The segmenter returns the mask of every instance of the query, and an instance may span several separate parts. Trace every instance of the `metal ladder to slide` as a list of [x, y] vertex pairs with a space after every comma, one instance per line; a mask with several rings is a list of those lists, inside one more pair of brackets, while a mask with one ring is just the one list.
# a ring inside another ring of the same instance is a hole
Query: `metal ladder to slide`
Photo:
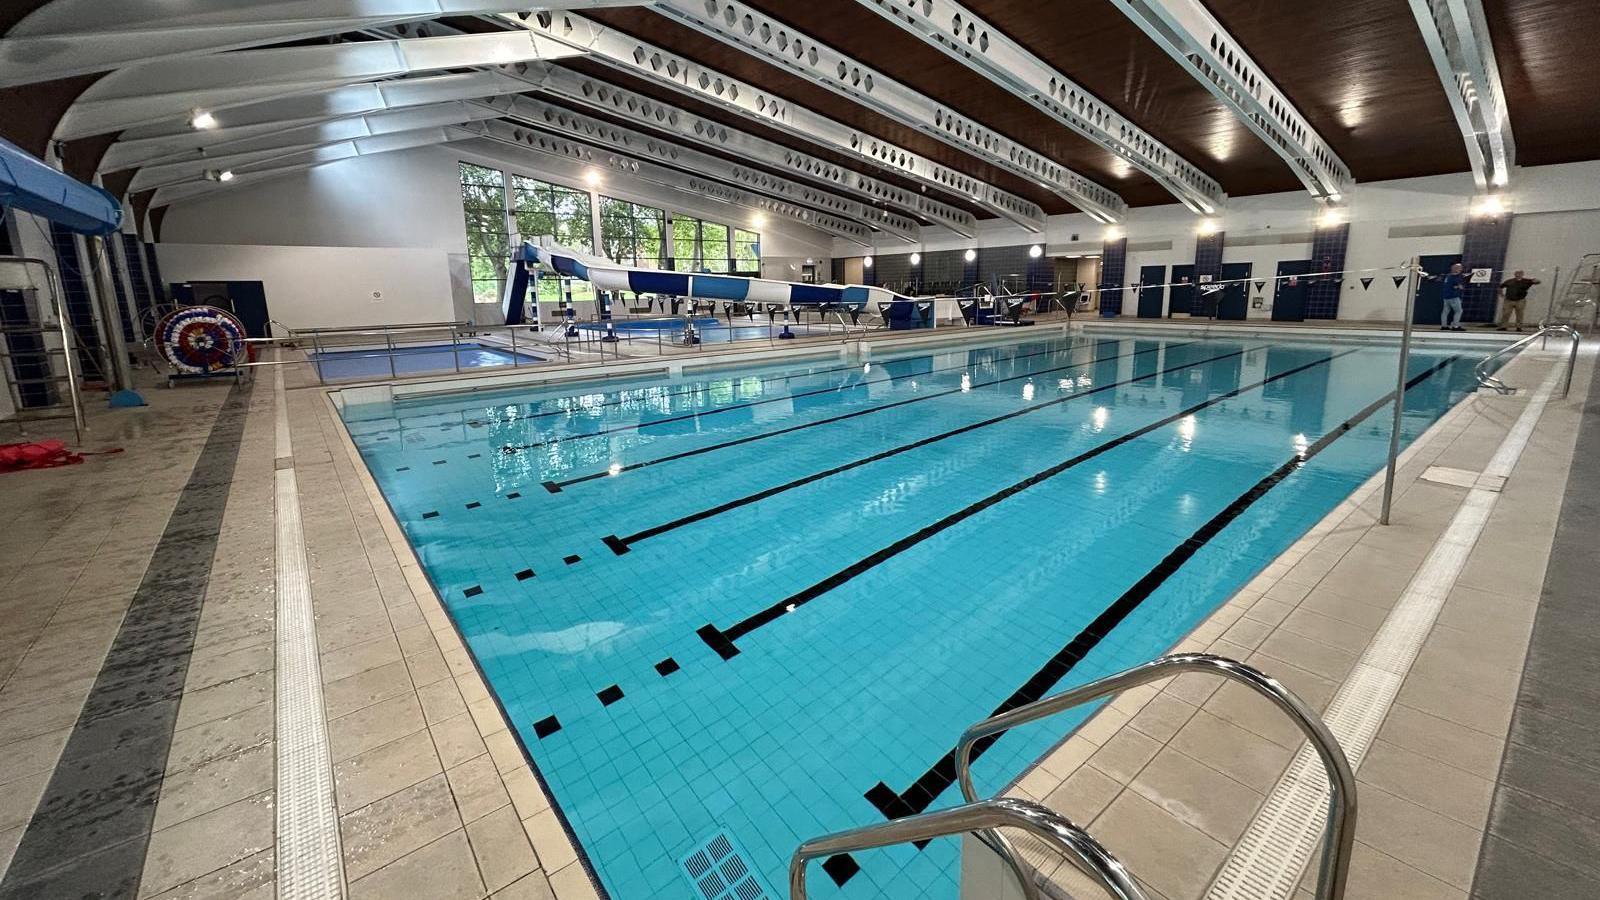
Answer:
[[814, 838], [799, 845], [790, 861], [790, 900], [806, 900], [806, 871], [808, 862], [836, 854], [971, 833], [1011, 866], [1025, 900], [1040, 900], [1041, 894], [1035, 873], [996, 828], [1009, 827], [1023, 829], [1051, 846], [1117, 900], [1146, 900], [1146, 895], [1121, 863], [1082, 828], [1041, 804], [1014, 798], [979, 799], [969, 770], [975, 744], [1015, 728], [1145, 684], [1187, 672], [1203, 672], [1236, 681], [1264, 696], [1296, 723], [1323, 761], [1331, 789], [1316, 897], [1320, 900], [1340, 900], [1344, 895], [1356, 818], [1356, 780], [1343, 751], [1321, 718], [1282, 684], [1253, 667], [1212, 654], [1187, 653], [1166, 656], [984, 720], [965, 730], [955, 752], [956, 775], [966, 802], [961, 805]]
[[0, 310], [0, 373], [13, 406], [13, 416], [7, 423], [23, 429], [28, 421], [72, 418], [78, 443], [82, 443], [85, 423], [79, 378], [84, 374], [77, 369], [80, 359], [76, 336], [63, 305], [63, 293], [55, 269], [43, 259], [20, 257], [0, 257], [0, 291], [20, 293], [26, 314], [14, 315]]
[[1586, 320], [1591, 334], [1600, 315], [1600, 253], [1591, 253], [1583, 256], [1575, 267], [1564, 292], [1557, 293], [1548, 311], [1544, 325], [1560, 324], [1575, 327], [1580, 322]]

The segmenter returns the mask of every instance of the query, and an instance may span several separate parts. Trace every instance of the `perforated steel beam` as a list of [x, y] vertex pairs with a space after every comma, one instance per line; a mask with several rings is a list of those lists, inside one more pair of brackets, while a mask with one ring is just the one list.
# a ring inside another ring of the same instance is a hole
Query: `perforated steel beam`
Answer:
[[1023, 144], [973, 120], [873, 68], [737, 0], [654, 0], [653, 8], [744, 51], [761, 58], [965, 152], [1028, 179], [1057, 194], [1100, 221], [1111, 222], [1126, 218], [1127, 204], [1116, 193]]
[[1226, 205], [1227, 196], [1221, 185], [1196, 166], [1005, 34], [954, 0], [857, 0], [862, 5], [967, 66], [1089, 140], [1111, 151], [1156, 181], [1193, 212], [1210, 216]]
[[484, 120], [451, 129], [461, 137], [474, 136], [579, 163], [690, 194], [698, 198], [707, 198], [786, 218], [868, 247], [872, 241], [872, 231], [860, 223], [778, 199], [767, 197], [595, 145], [502, 120]]
[[1409, 0], [1464, 140], [1479, 189], [1508, 185], [1516, 154], [1509, 113], [1481, 0]]
[[1355, 184], [1348, 168], [1260, 67], [1198, 0], [1112, 0], [1139, 28], [1189, 72], [1287, 162], [1313, 196], [1337, 203]]
[[243, 186], [278, 177], [358, 156], [366, 156], [439, 144], [459, 139], [462, 135], [454, 128], [441, 127], [354, 140], [260, 162], [235, 170], [234, 178], [225, 183], [201, 176], [159, 188], [151, 198], [151, 209], [222, 190], [237, 190]]
[[161, 162], [172, 162], [204, 154], [228, 153], [259, 139], [275, 137], [283, 132], [390, 111], [410, 109], [468, 99], [488, 98], [528, 90], [527, 81], [493, 70], [342, 86], [329, 90], [238, 107], [214, 113], [218, 127], [198, 130], [183, 121], [125, 131], [103, 157], [99, 171], [108, 172]]
[[512, 97], [503, 97], [478, 103], [458, 101], [353, 117], [322, 124], [293, 128], [235, 143], [189, 159], [140, 168], [129, 183], [128, 191], [138, 192], [205, 176], [207, 172], [232, 171], [236, 175], [273, 160], [295, 156], [324, 148], [349, 144], [359, 148], [359, 142], [369, 138], [419, 131], [504, 115], [511, 109]]
[[672, 142], [619, 126], [535, 99], [511, 97], [504, 113], [509, 118], [550, 132], [618, 150], [663, 165], [687, 170], [695, 174], [856, 221], [909, 242], [920, 240], [920, 227], [913, 219], [886, 210], [871, 208], [859, 202], [811, 186], [798, 183]]
[[99, 80], [82, 94], [58, 124], [55, 136], [61, 140], [80, 138], [188, 116], [196, 109], [217, 110], [266, 99], [306, 93], [340, 85], [445, 69], [493, 66], [576, 55], [583, 51], [532, 32], [497, 33], [240, 51], [190, 59], [165, 60], [122, 69]]
[[625, 72], [654, 81], [752, 119], [897, 172], [927, 184], [972, 198], [977, 204], [1036, 233], [1044, 230], [1046, 215], [1037, 204], [939, 164], [902, 147], [861, 132], [739, 80], [572, 13], [537, 13], [528, 15], [504, 14], [497, 19], [584, 49], [596, 59]]
[[976, 219], [970, 213], [912, 190], [908, 190], [785, 146], [698, 116], [686, 110], [569, 69], [551, 66], [537, 82], [542, 90], [584, 106], [641, 121], [656, 129], [672, 132], [807, 179], [819, 181], [871, 204], [880, 204], [945, 227], [967, 238], [976, 235]]

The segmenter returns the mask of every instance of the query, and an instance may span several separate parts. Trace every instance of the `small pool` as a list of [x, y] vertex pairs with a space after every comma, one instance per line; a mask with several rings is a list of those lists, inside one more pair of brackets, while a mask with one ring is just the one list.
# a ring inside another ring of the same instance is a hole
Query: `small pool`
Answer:
[[520, 351], [514, 353], [503, 347], [473, 342], [463, 342], [458, 344], [420, 345], [397, 346], [392, 350], [393, 366], [391, 370], [390, 353], [380, 346], [374, 348], [313, 352], [307, 354], [317, 368], [322, 379], [328, 381], [355, 380], [448, 371], [472, 369], [511, 365], [526, 365], [544, 362], [545, 358]]
[[[944, 347], [877, 360], [747, 368], [686, 377], [449, 396], [344, 411], [352, 435], [482, 671], [605, 889], [614, 900], [702, 898], [683, 862], [722, 836], [742, 853], [773, 899], [784, 897], [788, 855], [805, 838], [959, 802], [949, 757], [965, 727], [1000, 710], [1156, 657], [1186, 634], [1383, 465], [1398, 348], [1393, 344], [1097, 332], [1079, 336], [1048, 335], [998, 347]], [[944, 840], [857, 854], [811, 873], [813, 897], [955, 900], [960, 843]], [[1415, 349], [1402, 439], [1408, 442], [1474, 388], [1474, 352]], [[987, 749], [975, 768], [980, 791], [995, 792], [1084, 718], [1089, 710], [1010, 732]]]
[[[784, 331], [784, 322], [780, 320], [769, 324], [763, 315], [754, 320], [736, 317], [731, 321], [708, 317], [694, 319], [702, 343], [715, 343], [776, 338]], [[614, 320], [613, 324], [621, 340], [677, 342], [685, 331], [685, 321], [646, 320], [642, 321]], [[790, 332], [798, 336], [827, 333], [826, 327], [801, 324], [790, 324]], [[588, 331], [604, 333], [606, 329], [605, 323], [591, 323], [580, 326]]]

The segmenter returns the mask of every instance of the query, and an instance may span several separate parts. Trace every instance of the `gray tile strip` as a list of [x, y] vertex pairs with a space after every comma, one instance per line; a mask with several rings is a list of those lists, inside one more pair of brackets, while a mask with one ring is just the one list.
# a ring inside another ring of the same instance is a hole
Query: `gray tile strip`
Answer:
[[0, 900], [36, 900], [43, 897], [106, 898], [134, 897], [137, 893], [197, 628], [248, 409], [249, 387], [236, 384], [229, 392], [178, 500], [56, 767], [0, 887]]
[[1600, 535], [1600, 373], [1598, 369], [1589, 391], [1498, 780], [1471, 894], [1477, 900], [1600, 898], [1600, 861], [1594, 850], [1600, 843], [1600, 619], [1595, 616], [1594, 568], [1596, 535]]

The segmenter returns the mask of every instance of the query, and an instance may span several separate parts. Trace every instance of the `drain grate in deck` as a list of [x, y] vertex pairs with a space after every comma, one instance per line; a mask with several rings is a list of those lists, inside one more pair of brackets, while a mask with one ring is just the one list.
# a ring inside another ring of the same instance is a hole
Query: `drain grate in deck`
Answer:
[[779, 900], [779, 896], [765, 885], [748, 862], [748, 855], [724, 829], [714, 833], [678, 862], [682, 870], [703, 900]]

